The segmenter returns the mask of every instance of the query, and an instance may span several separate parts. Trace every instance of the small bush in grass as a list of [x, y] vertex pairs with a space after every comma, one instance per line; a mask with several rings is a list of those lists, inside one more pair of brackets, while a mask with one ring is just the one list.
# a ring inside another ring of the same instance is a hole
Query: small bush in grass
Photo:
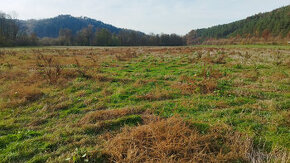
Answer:
[[44, 78], [46, 80], [50, 83], [48, 84], [56, 84], [60, 78], [63, 69], [62, 67], [58, 62], [53, 56], [46, 56], [40, 53], [40, 54], [37, 55], [36, 61], [37, 65], [36, 63], [39, 72]]

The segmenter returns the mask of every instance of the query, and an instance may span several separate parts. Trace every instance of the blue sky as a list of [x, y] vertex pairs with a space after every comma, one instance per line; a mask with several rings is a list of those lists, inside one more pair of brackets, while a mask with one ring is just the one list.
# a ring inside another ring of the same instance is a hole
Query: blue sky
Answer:
[[215, 25], [227, 23], [238, 20], [257, 13], [269, 11], [290, 4], [290, 0], [13, 0], [9, 1], [5, 0], [0, 0], [0, 11], [1, 11], [15, 15], [20, 19], [35, 19], [53, 17], [62, 14], [70, 14], [74, 16], [85, 16], [99, 20], [113, 25], [119, 27], [143, 31], [146, 33], [170, 33], [185, 34], [193, 29], [209, 27]]

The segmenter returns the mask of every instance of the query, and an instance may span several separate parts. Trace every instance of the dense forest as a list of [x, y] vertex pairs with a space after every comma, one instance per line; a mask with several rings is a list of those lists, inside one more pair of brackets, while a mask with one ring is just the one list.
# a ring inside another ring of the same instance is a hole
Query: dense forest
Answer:
[[262, 38], [264, 42], [271, 40], [285, 38], [290, 36], [290, 4], [289, 6], [283, 7], [275, 10], [271, 12], [263, 13], [258, 14], [247, 18], [243, 20], [238, 21], [228, 24], [220, 25], [208, 28], [193, 30], [187, 34], [186, 39], [187, 37], [187, 44], [199, 44], [207, 41], [211, 39], [233, 39], [234, 42], [238, 39], [247, 38], [248, 40], [252, 39], [253, 42], [258, 42], [254, 40], [258, 38]]
[[57, 17], [49, 19], [23, 21], [19, 20], [13, 19], [8, 15], [4, 13], [1, 13], [0, 18], [0, 46], [25, 46], [48, 45], [77, 46], [176, 46], [185, 45], [185, 41], [183, 37], [175, 34], [165, 34], [155, 35], [153, 34], [147, 35], [141, 32], [132, 30], [118, 28], [108, 24], [85, 17], [76, 18], [68, 15], [61, 15]]
[[122, 30], [118, 33], [113, 33], [108, 30], [104, 28], [98, 29], [94, 29], [94, 26], [90, 25], [82, 29], [75, 34], [73, 34], [71, 30], [67, 28], [60, 30], [58, 38], [41, 38], [39, 42], [43, 45], [64, 45], [68, 46], [72, 45], [89, 46], [174, 46], [185, 45], [184, 39], [180, 36], [175, 34], [147, 35], [143, 33], [135, 31], [129, 30]]
[[8, 15], [4, 13], [0, 13], [0, 45], [4, 46], [8, 46], [9, 45], [14, 44], [15, 41], [18, 33], [19, 28], [14, 20]]
[[106, 29], [112, 33], [117, 33], [124, 29], [122, 29], [111, 25], [103, 23], [103, 22], [88, 18], [89, 17], [74, 17], [70, 15], [59, 15], [59, 16], [52, 18], [36, 20], [19, 20], [18, 23], [20, 27], [20, 29], [29, 32], [34, 32], [37, 36], [41, 38], [46, 37], [50, 37], [55, 38], [59, 36], [59, 30], [62, 29], [70, 29], [73, 35], [74, 34], [75, 35], [78, 31], [91, 25], [95, 28], [102, 29], [102, 28]]

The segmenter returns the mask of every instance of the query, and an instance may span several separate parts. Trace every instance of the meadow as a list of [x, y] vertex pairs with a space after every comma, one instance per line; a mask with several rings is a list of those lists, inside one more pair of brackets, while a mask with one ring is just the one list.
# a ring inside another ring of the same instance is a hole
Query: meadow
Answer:
[[290, 156], [290, 53], [289, 46], [199, 46], [187, 47], [62, 47], [12, 48], [0, 48], [0, 162], [187, 162], [290, 162]]

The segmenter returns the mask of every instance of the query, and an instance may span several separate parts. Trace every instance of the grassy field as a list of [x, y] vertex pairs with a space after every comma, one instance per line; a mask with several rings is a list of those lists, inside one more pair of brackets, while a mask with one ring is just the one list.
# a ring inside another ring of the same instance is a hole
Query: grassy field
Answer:
[[193, 47], [199, 47], [216, 48], [243, 48], [243, 49], [248, 48], [268, 49], [285, 50], [290, 50], [290, 46], [284, 45], [273, 45], [257, 44], [252, 44], [250, 45], [196, 45]]
[[289, 47], [252, 47], [234, 46], [228, 47], [209, 46], [205, 47], [180, 47], [92, 48], [86, 47], [14, 48], [0, 49], [0, 162], [143, 162], [147, 161], [156, 162], [249, 162], [253, 161], [272, 162], [288, 162], [290, 158], [289, 152], [290, 148], [290, 52]]

